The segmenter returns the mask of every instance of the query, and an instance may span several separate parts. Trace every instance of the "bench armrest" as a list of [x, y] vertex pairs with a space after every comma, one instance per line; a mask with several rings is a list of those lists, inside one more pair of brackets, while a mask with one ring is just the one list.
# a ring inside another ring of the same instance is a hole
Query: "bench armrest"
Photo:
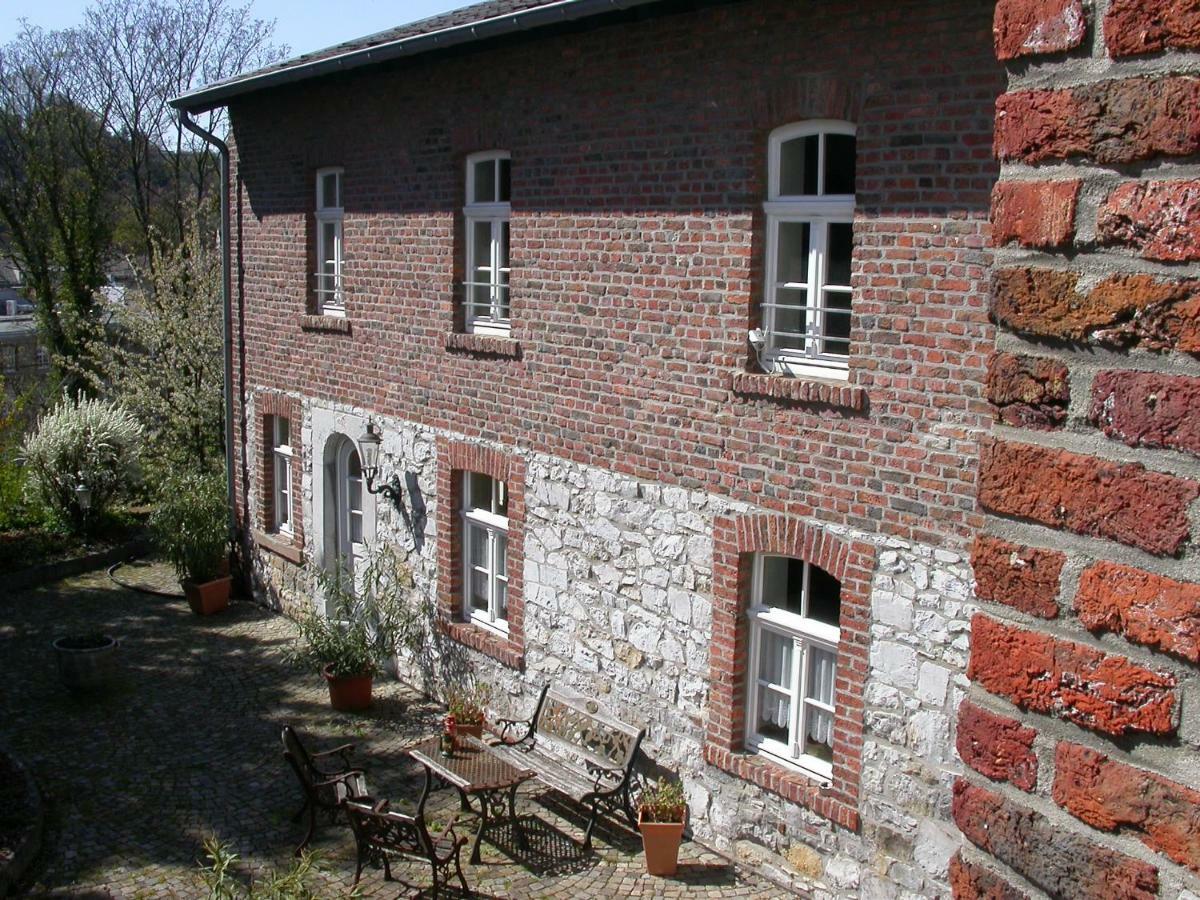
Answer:
[[620, 786], [627, 776], [629, 768], [620, 766], [610, 767], [602, 766], [590, 761], [584, 761], [588, 773], [594, 777], [594, 786], [597, 792], [604, 790], [612, 790]]
[[[534, 725], [533, 720], [496, 719], [493, 724], [499, 727], [498, 736], [503, 744], [512, 745], [523, 743], [532, 737]], [[524, 733], [518, 737], [514, 736], [523, 731]]]

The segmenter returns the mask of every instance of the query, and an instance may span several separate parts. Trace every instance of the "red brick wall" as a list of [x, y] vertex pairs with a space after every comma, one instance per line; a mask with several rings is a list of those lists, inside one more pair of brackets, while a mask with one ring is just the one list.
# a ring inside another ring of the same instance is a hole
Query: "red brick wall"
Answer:
[[987, 519], [972, 557], [983, 611], [973, 621], [969, 675], [975, 685], [958, 718], [958, 747], [969, 773], [954, 787], [954, 815], [969, 844], [951, 868], [955, 897], [1022, 897], [1030, 886], [1062, 897], [1165, 897], [1196, 889], [1200, 863], [1200, 802], [1192, 759], [1200, 734], [1184, 700], [1195, 689], [1200, 649], [1200, 572], [1196, 550], [1200, 400], [1200, 310], [1197, 227], [1200, 191], [1193, 169], [1171, 170], [1200, 152], [1200, 79], [1171, 73], [1193, 66], [1200, 43], [1200, 12], [1187, 0], [1000, 0], [996, 10], [996, 53], [1011, 61], [1009, 92], [997, 103], [996, 152], [1005, 165], [992, 199], [998, 260], [991, 303], [1003, 351], [992, 356], [987, 389], [999, 423], [982, 456], [978, 499]]
[[[989, 196], [998, 170], [991, 154], [994, 98], [1002, 91], [1002, 71], [991, 53], [991, 3], [864, 0], [836, 6], [775, 0], [747, 0], [506, 47], [484, 48], [241, 100], [232, 109], [236, 156], [234, 220], [241, 384], [295, 391], [513, 446], [523, 446], [655, 481], [711, 490], [767, 509], [937, 544], [966, 545], [980, 521], [974, 501], [979, 435], [990, 419], [982, 385], [993, 333], [987, 319]], [[748, 377], [747, 329], [757, 322], [761, 292], [767, 135], [778, 125], [813, 117], [849, 118], [859, 124], [859, 203], [854, 270], [854, 357], [846, 387]], [[512, 152], [512, 341], [483, 343], [453, 337], [463, 158], [488, 147]], [[317, 330], [305, 314], [306, 222], [313, 195], [311, 172], [322, 164], [344, 166], [347, 317], [341, 331]]]

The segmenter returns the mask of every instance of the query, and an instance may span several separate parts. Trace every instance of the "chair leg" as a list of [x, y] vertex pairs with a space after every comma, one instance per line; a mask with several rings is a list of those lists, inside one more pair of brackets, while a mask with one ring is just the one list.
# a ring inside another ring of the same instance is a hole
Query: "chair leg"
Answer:
[[469, 896], [474, 896], [468, 885], [461, 867], [461, 845], [455, 849], [454, 858], [454, 864], [458, 880], [462, 886], [464, 893]]
[[295, 851], [295, 856], [299, 858], [311, 840], [314, 832], [316, 813], [315, 807], [309, 804], [309, 814], [307, 831], [302, 841]]
[[355, 874], [353, 882], [353, 886], [357, 886], [360, 880], [365, 861], [364, 854], [360, 851], [357, 855], [357, 861]]

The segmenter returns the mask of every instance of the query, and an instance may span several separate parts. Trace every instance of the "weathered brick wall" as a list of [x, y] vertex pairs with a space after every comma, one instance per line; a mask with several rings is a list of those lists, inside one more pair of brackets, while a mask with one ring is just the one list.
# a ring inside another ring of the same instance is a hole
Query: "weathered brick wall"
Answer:
[[[907, 539], [965, 547], [979, 522], [973, 497], [979, 437], [990, 419], [981, 384], [993, 332], [986, 318], [989, 195], [997, 169], [991, 154], [993, 103], [1004, 82], [990, 45], [991, 3], [864, 0], [830, 9], [779, 0], [746, 0], [508, 47], [483, 49], [307, 85], [237, 102], [231, 110], [237, 158], [234, 217], [240, 337], [239, 382], [344, 403], [512, 446], [533, 448], [662, 483], [709, 490], [768, 509]], [[749, 373], [747, 329], [756, 324], [761, 290], [767, 135], [780, 124], [813, 118], [852, 118], [859, 126], [859, 208], [856, 220], [854, 350], [849, 385], [773, 379]], [[512, 152], [512, 342], [480, 342], [453, 335], [456, 266], [461, 268], [462, 165], [466, 154], [493, 147]], [[347, 319], [336, 332], [305, 316], [306, 227], [317, 166], [344, 165]]]
[[1200, 811], [1196, 665], [1200, 660], [1200, 561], [1196, 545], [1200, 488], [1200, 240], [1200, 76], [1200, 6], [1186, 0], [999, 0], [995, 15], [996, 53], [1009, 67], [1009, 90], [997, 103], [995, 150], [1003, 165], [992, 208], [997, 255], [991, 313], [1001, 330], [989, 368], [986, 393], [998, 416], [993, 438], [982, 454], [978, 501], [987, 518], [972, 555], [981, 611], [972, 623], [971, 698], [959, 708], [957, 747], [969, 771], [954, 787], [953, 814], [968, 843], [950, 871], [955, 897], [1195, 897], [1200, 890]]

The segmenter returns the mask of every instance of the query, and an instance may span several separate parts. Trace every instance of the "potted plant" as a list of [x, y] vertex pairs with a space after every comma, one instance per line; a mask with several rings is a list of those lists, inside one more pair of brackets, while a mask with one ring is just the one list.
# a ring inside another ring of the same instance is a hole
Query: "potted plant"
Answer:
[[663, 780], [643, 791], [639, 799], [639, 829], [642, 835], [647, 870], [650, 875], [668, 876], [674, 875], [677, 869], [678, 855], [685, 823], [687, 807], [681, 783], [676, 780]]
[[228, 572], [229, 522], [224, 477], [205, 473], [187, 472], [168, 479], [161, 490], [159, 502], [149, 522], [158, 546], [173, 566], [192, 611], [203, 616], [219, 612], [227, 607], [230, 594], [231, 580]]
[[492, 694], [490, 685], [484, 683], [472, 682], [466, 685], [451, 687], [447, 692], [447, 704], [449, 713], [455, 720], [458, 734], [469, 735], [477, 739], [482, 737], [486, 708], [491, 699]]
[[298, 616], [299, 642], [292, 655], [295, 663], [318, 670], [328, 684], [332, 708], [342, 711], [358, 711], [370, 706], [374, 676], [401, 646], [418, 653], [424, 643], [428, 605], [415, 598], [411, 574], [389, 547], [368, 552], [364, 569], [354, 576], [338, 561], [331, 570], [318, 569], [315, 579], [316, 592], [324, 599], [325, 615], [312, 608]]

